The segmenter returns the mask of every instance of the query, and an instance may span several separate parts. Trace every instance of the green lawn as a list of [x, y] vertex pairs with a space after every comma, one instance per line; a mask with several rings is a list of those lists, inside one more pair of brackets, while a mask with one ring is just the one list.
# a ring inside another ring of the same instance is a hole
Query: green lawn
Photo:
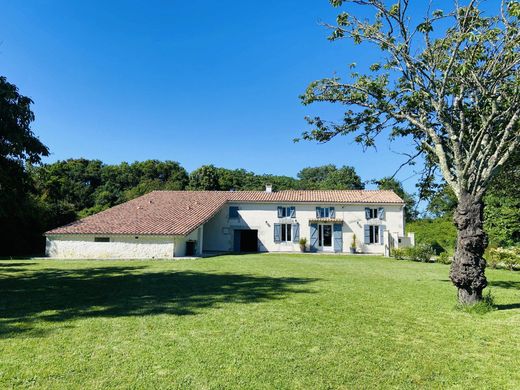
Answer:
[[0, 261], [0, 388], [220, 388], [259, 389], [382, 388], [387, 387], [520, 388], [520, 273], [489, 269], [488, 275], [498, 310], [484, 315], [469, 314], [455, 310], [454, 289], [448, 279], [449, 266], [407, 262], [373, 257], [297, 255], [247, 255], [176, 261], [60, 261], [52, 260]]

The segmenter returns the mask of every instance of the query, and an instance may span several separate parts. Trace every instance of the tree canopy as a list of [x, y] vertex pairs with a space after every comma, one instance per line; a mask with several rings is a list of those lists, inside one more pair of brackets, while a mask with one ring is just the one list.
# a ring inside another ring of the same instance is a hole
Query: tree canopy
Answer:
[[18, 88], [13, 84], [9, 83], [5, 77], [0, 76], [0, 237], [2, 237], [2, 251], [20, 251], [34, 238], [25, 233], [31, 230], [31, 226], [38, 226], [39, 222], [32, 195], [33, 189], [31, 178], [27, 173], [26, 164], [40, 163], [42, 156], [46, 156], [50, 153], [47, 148], [34, 134], [31, 127], [34, 117], [31, 107], [33, 102], [30, 98], [20, 94]]
[[335, 8], [344, 5], [368, 7], [374, 11], [373, 20], [361, 19], [346, 11], [339, 14], [335, 25], [327, 25], [331, 30], [330, 40], [350, 38], [357, 44], [368, 43], [375, 45], [383, 52], [384, 60], [375, 63], [364, 73], [352, 72], [349, 83], [336, 76], [312, 82], [302, 97], [304, 105], [322, 101], [340, 103], [348, 107], [342, 122], [333, 124], [318, 117], [306, 119], [315, 128], [302, 136], [307, 139], [327, 141], [336, 136], [353, 133], [357, 141], [367, 146], [373, 146], [378, 135], [389, 129], [391, 137], [409, 136], [415, 141], [418, 154], [424, 154], [431, 169], [440, 168], [444, 178], [458, 197], [463, 193], [469, 193], [478, 198], [483, 197], [489, 181], [520, 144], [518, 121], [520, 114], [520, 85], [518, 73], [520, 63], [518, 17], [520, 13], [520, 4], [515, 1], [508, 2], [498, 17], [487, 17], [479, 10], [477, 1], [473, 0], [465, 7], [457, 6], [450, 12], [438, 10], [429, 13], [421, 20], [411, 25], [408, 0], [401, 0], [389, 8], [381, 0], [331, 0]]
[[343, 166], [338, 169], [335, 165], [331, 164], [317, 167], [308, 167], [301, 170], [298, 174], [302, 187], [306, 189], [337, 190], [343, 189], [344, 190], [364, 189], [364, 184], [354, 168], [349, 166]]
[[[470, 0], [463, 6], [455, 2], [453, 8], [446, 11], [429, 9], [422, 19], [411, 14], [409, 0], [400, 0], [389, 7], [381, 0], [331, 0], [333, 7], [344, 7], [337, 17], [335, 24], [325, 24], [331, 31], [330, 40], [350, 39], [356, 44], [370, 44], [382, 53], [367, 70], [359, 72], [354, 70], [346, 79], [336, 76], [311, 82], [302, 98], [303, 103], [325, 102], [338, 103], [346, 106], [342, 122], [329, 122], [318, 117], [306, 118], [313, 129], [302, 134], [304, 139], [326, 142], [338, 135], [353, 134], [356, 141], [367, 147], [374, 146], [379, 134], [386, 134], [391, 138], [406, 137], [415, 143], [415, 151], [410, 153], [410, 162], [422, 155], [425, 162], [422, 190], [429, 190], [438, 170], [457, 198], [458, 205], [454, 217], [458, 232], [457, 249], [450, 276], [457, 288], [460, 302], [469, 304], [480, 300], [486, 285], [484, 251], [487, 245], [487, 238], [483, 229], [483, 198], [492, 180], [520, 145], [519, 119], [520, 115], [520, 33], [519, 26], [520, 4], [516, 1], [502, 1], [495, 16], [489, 16], [480, 10], [478, 0]], [[372, 13], [370, 18], [355, 16], [363, 7]]]

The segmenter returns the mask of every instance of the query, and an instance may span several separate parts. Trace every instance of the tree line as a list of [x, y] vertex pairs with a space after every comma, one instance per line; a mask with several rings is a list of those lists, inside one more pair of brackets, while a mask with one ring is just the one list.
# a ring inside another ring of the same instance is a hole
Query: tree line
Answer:
[[[81, 158], [58, 161], [53, 163], [36, 165], [28, 164], [18, 173], [24, 173], [19, 178], [20, 190], [13, 196], [2, 199], [1, 232], [4, 242], [0, 249], [2, 256], [42, 254], [44, 247], [43, 232], [50, 229], [96, 213], [154, 190], [264, 190], [266, 182], [272, 184], [275, 190], [318, 189], [365, 189], [365, 184], [353, 167], [346, 166], [338, 167], [331, 165], [303, 168], [296, 177], [254, 173], [243, 169], [228, 169], [206, 164], [190, 173], [177, 162], [152, 160], [130, 163], [106, 164], [99, 160], [90, 160]], [[400, 183], [395, 180], [386, 178], [378, 182], [379, 188], [393, 189], [409, 202], [413, 209], [413, 197], [405, 193]]]
[[[2, 255], [25, 255], [42, 254], [44, 247], [43, 232], [50, 229], [96, 213], [155, 190], [264, 190], [266, 182], [272, 184], [275, 190], [299, 190], [364, 189], [366, 184], [351, 166], [337, 167], [333, 164], [316, 167], [308, 167], [299, 171], [296, 177], [255, 173], [244, 169], [228, 169], [211, 165], [205, 165], [189, 173], [179, 162], [152, 160], [130, 163], [106, 164], [99, 160], [69, 159], [47, 164], [26, 166], [24, 184], [26, 192], [18, 192], [16, 198], [4, 199], [4, 209], [11, 212], [2, 216], [3, 238]], [[418, 241], [432, 245], [437, 252], [445, 251], [452, 253], [455, 245], [456, 233], [451, 221], [457, 204], [456, 197], [448, 186], [441, 185], [430, 199], [423, 213], [418, 213], [414, 196], [406, 192], [400, 182], [392, 178], [384, 178], [370, 182], [380, 189], [393, 190], [406, 201], [405, 212], [410, 231], [416, 231]], [[519, 164], [512, 161], [494, 182], [485, 198], [486, 206], [485, 228], [489, 235], [492, 246], [510, 246], [520, 243], [520, 229], [517, 212], [520, 207], [520, 191], [514, 183], [520, 180]]]

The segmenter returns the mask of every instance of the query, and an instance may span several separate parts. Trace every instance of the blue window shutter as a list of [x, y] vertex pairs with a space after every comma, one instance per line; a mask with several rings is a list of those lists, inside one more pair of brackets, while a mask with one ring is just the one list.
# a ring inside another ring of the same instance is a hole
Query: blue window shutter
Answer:
[[279, 243], [277, 242], [281, 242], [281, 224], [274, 223], [274, 242]]
[[367, 220], [371, 219], [371, 209], [367, 207], [365, 207], [365, 216]]
[[334, 252], [343, 252], [342, 228], [342, 224], [334, 224], [333, 226], [334, 248]]
[[296, 216], [295, 211], [295, 207], [293, 206], [294, 207], [290, 207], [290, 216], [291, 218], [295, 218]]
[[231, 206], [230, 208], [229, 206], [229, 217], [230, 219], [234, 219], [239, 218], [239, 214], [238, 212], [239, 208], [235, 206]]
[[316, 218], [320, 218], [321, 216], [321, 209], [320, 207], [316, 207]]
[[294, 243], [298, 243], [300, 239], [299, 224], [292, 224], [292, 233], [293, 241]]
[[370, 226], [368, 225], [364, 225], [364, 242], [365, 244], [369, 244], [370, 242]]
[[380, 244], [384, 244], [384, 235], [385, 227], [384, 225], [380, 225], [379, 228], [379, 236]]
[[382, 220], [385, 218], [385, 209], [383, 207], [379, 207], [381, 208], [378, 208], [378, 217], [381, 221]]
[[277, 210], [277, 214], [278, 218], [282, 218], [283, 216], [283, 207], [279, 206], [278, 206]]
[[317, 251], [318, 237], [318, 225], [316, 224], [311, 224], [310, 227], [310, 248], [311, 252], [315, 252]]
[[335, 209], [334, 207], [330, 207], [330, 212], [329, 217], [331, 218], [335, 218]]

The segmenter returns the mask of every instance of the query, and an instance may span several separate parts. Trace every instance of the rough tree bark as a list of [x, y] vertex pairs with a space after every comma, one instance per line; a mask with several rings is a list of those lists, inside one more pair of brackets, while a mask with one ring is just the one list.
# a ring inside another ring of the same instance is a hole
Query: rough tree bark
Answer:
[[456, 250], [450, 273], [451, 280], [458, 289], [459, 304], [474, 304], [482, 299], [482, 291], [487, 285], [485, 274], [486, 261], [483, 257], [484, 252], [488, 244], [487, 236], [483, 229], [483, 210], [484, 206], [482, 200], [468, 193], [462, 193], [459, 197], [459, 203], [454, 215], [454, 221], [458, 231]]

